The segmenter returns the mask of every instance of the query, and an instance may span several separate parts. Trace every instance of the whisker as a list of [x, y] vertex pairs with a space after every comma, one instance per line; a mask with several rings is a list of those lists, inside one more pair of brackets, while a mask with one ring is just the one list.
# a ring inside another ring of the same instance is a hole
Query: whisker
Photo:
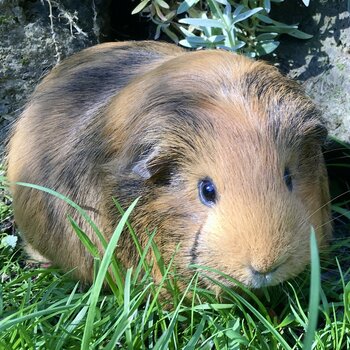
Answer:
[[327, 161], [327, 167], [331, 165], [337, 165], [335, 164], [329, 164], [329, 161], [335, 161], [337, 160], [344, 159], [348, 160], [350, 157], [350, 155], [345, 155], [343, 156], [338, 156]]
[[350, 151], [349, 148], [345, 147], [336, 147], [338, 148], [327, 149], [323, 151], [323, 154], [328, 154], [334, 152], [346, 151]]
[[315, 230], [316, 230], [325, 226], [329, 224], [342, 217], [344, 216], [341, 214], [337, 215], [339, 216], [331, 217], [333, 218], [329, 220], [316, 227], [315, 226]]
[[319, 211], [326, 207], [327, 205], [331, 204], [331, 202], [341, 197], [346, 194], [350, 193], [350, 190], [348, 190], [344, 192], [331, 199], [324, 204], [316, 210], [309, 215], [304, 221], [303, 223], [304, 223], [308, 220], [315, 214]]

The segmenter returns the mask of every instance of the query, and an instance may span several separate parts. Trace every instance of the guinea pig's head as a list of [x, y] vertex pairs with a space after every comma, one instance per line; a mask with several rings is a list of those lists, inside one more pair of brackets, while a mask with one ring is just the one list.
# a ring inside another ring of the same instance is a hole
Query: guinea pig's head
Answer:
[[[125, 164], [119, 165], [116, 198], [129, 198], [131, 193], [142, 197], [132, 220], [139, 233], [147, 229], [157, 229], [156, 241], [165, 261], [169, 261], [178, 246], [174, 264], [181, 276], [189, 276], [194, 272], [189, 266], [195, 264], [216, 269], [251, 288], [277, 284], [296, 275], [306, 267], [310, 259], [309, 248], [310, 228], [315, 228], [319, 247], [325, 243], [330, 233], [328, 183], [321, 150], [326, 134], [315, 107], [296, 84], [285, 78], [273, 67], [225, 52], [209, 51], [191, 53], [165, 63], [138, 83], [144, 89], [137, 97], [140, 101], [130, 103], [132, 111], [125, 127], [126, 134], [121, 151]], [[203, 279], [204, 284], [212, 286], [208, 280]], [[133, 87], [133, 97], [137, 88]]]

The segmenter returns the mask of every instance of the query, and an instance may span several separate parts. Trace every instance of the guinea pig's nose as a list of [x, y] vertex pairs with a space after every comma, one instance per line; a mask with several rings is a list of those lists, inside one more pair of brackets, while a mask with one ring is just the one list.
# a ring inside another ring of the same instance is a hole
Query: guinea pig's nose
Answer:
[[254, 268], [254, 267], [250, 265], [249, 267], [253, 275], [265, 275], [270, 274], [276, 271], [280, 266], [280, 265], [281, 264], [265, 268], [261, 267], [262, 268]]

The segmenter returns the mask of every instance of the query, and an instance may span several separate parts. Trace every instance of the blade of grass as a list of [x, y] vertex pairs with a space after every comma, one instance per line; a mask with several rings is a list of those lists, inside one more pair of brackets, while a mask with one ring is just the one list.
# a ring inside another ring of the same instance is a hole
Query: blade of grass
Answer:
[[[130, 302], [131, 302], [130, 298], [131, 290], [131, 276], [132, 270], [131, 268], [127, 270], [125, 281], [124, 292], [124, 314], [128, 315], [130, 315], [130, 311], [131, 307]], [[133, 340], [132, 332], [131, 329], [130, 325], [131, 321], [130, 319], [131, 317], [129, 316], [129, 320], [127, 328], [125, 330], [126, 342], [129, 350], [132, 350]]]
[[139, 251], [141, 252], [140, 259], [139, 263], [135, 270], [133, 283], [137, 283], [136, 282], [140, 275], [142, 267], [145, 273], [150, 273], [151, 267], [150, 269], [149, 263], [147, 263], [146, 257], [153, 243], [153, 239], [156, 233], [156, 230], [154, 230], [151, 235], [150, 235], [147, 243], [143, 251]]
[[[276, 339], [282, 345], [284, 349], [291, 350], [291, 348], [286, 341], [271, 323], [271, 318], [270, 318], [266, 309], [253, 293], [250, 291], [240, 283], [239, 284], [243, 291], [247, 293], [250, 297], [251, 295], [256, 303], [258, 301], [257, 305], [265, 311], [263, 315], [252, 305], [243, 297], [233, 290], [229, 288], [220, 282], [208, 277], [212, 282], [218, 285], [221, 289], [225, 291], [235, 300], [244, 306], [253, 313], [266, 328]], [[229, 281], [236, 281], [214, 269], [207, 269], [213, 271], [221, 275], [226, 277]], [[241, 308], [241, 311], [245, 313], [245, 309]], [[246, 318], [250, 315], [246, 314]]]
[[[71, 308], [71, 304], [66, 306], [56, 307], [31, 313], [24, 316], [23, 316], [13, 319], [11, 319], [15, 317], [17, 313], [11, 315], [5, 318], [0, 321], [0, 333], [8, 329], [14, 325], [21, 323], [27, 320], [33, 319], [37, 319], [42, 316], [49, 315], [50, 313], [50, 317], [52, 317], [56, 315], [58, 315], [62, 312]], [[18, 312], [25, 313], [26, 309], [25, 308], [21, 310]]]
[[308, 324], [303, 344], [303, 350], [311, 350], [313, 343], [316, 330], [319, 310], [321, 281], [320, 274], [320, 264], [317, 243], [315, 232], [313, 228], [311, 228], [310, 239], [311, 268], [311, 281], [309, 302], [309, 306], [308, 311], [309, 317]]
[[198, 342], [203, 332], [203, 330], [208, 319], [206, 315], [204, 314], [195, 332], [183, 350], [191, 350], [195, 349]]
[[[21, 182], [17, 182], [14, 184], [35, 189], [45, 192], [54, 196], [64, 201], [76, 210], [84, 219], [91, 227], [96, 234], [104, 249], [107, 247], [107, 242], [102, 233], [97, 226], [86, 212], [84, 209], [83, 209], [69, 198], [56, 191], [50, 189], [39, 185], [32, 184]], [[120, 276], [120, 273], [118, 265], [114, 256], [112, 258], [112, 268], [114, 276]], [[108, 273], [106, 280], [107, 279], [108, 284], [113, 285], [111, 277], [110, 277]], [[116, 293], [116, 297], [118, 294], [112, 286], [112, 291]], [[118, 282], [120, 285], [119, 281]]]
[[132, 211], [135, 207], [139, 199], [138, 197], [129, 207], [119, 222], [112, 236], [104, 254], [98, 274], [96, 279], [91, 289], [91, 292], [88, 304], [89, 308], [81, 346], [81, 350], [89, 349], [89, 346], [93, 330], [93, 323], [95, 316], [96, 310], [95, 310], [100, 293], [102, 289], [103, 283], [115, 249], [117, 245], [118, 241], [123, 230], [127, 220]]
[[[349, 281], [346, 285], [345, 282], [343, 272], [338, 259], [337, 257], [336, 260], [337, 265], [340, 275], [344, 293], [343, 292], [344, 313], [342, 325], [340, 331], [339, 339], [337, 342], [337, 349], [341, 349], [347, 326], [350, 322], [350, 309], [349, 305], [350, 299], [350, 283]], [[335, 317], [334, 318], [336, 322], [336, 313], [334, 312]]]
[[90, 217], [86, 212], [86, 211], [70, 199], [60, 193], [45, 187], [38, 185], [27, 183], [21, 182], [17, 182], [14, 184], [18, 185], [31, 188], [36, 189], [40, 191], [45, 192], [54, 196], [64, 201], [72, 207], [77, 210], [77, 211], [86, 221], [92, 228], [97, 235], [102, 245], [105, 247], [107, 246], [107, 243], [103, 235]]
[[[100, 256], [97, 248], [90, 239], [71, 216], [68, 216], [68, 219], [74, 230], [82, 243], [87, 249], [94, 258], [100, 260]], [[122, 303], [122, 297], [120, 297], [119, 292], [123, 288], [123, 284], [121, 278], [116, 278], [113, 280], [109, 272], [107, 270], [106, 278], [107, 282], [113, 293], [118, 299], [119, 303]], [[114, 274], [116, 276], [122, 276], [122, 273], [117, 263], [116, 262], [115, 267], [116, 270]]]
[[[266, 308], [254, 293], [250, 290], [243, 284], [230, 276], [221, 272], [219, 270], [204, 266], [194, 264], [190, 266], [203, 271], [208, 271], [216, 274], [223, 277], [233, 285], [238, 287], [252, 299], [256, 303], [259, 308], [260, 311], [267, 317], [268, 321], [271, 321], [271, 319], [268, 312]], [[231, 288], [227, 288], [226, 286], [214, 279], [206, 276], [208, 278], [214, 283], [219, 285], [219, 286], [225, 290], [230, 294], [233, 293], [234, 295], [238, 294]]]
[[170, 340], [173, 334], [173, 331], [176, 325], [176, 322], [178, 319], [180, 309], [183, 302], [190, 289], [195, 278], [195, 276], [193, 276], [185, 291], [182, 296], [179, 303], [174, 312], [169, 325], [165, 332], [163, 333], [156, 343], [153, 349], [154, 350], [159, 350], [168, 349]]

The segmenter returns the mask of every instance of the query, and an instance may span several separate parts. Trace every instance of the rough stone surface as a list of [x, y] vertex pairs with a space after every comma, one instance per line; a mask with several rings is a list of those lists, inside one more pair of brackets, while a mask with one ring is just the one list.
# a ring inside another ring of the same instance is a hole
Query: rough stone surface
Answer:
[[[150, 28], [147, 23], [129, 22], [136, 20], [135, 16], [121, 20], [124, 15], [122, 8], [129, 14], [133, 3], [127, 8], [122, 2], [116, 13], [116, 5], [110, 0], [0, 0], [0, 139], [0, 145], [3, 145], [10, 124], [20, 113], [34, 88], [41, 79], [59, 60], [76, 51], [101, 41], [112, 40], [116, 37], [132, 39], [124, 34], [130, 30], [138, 28], [137, 34], [139, 38], [148, 37]], [[277, 3], [272, 17], [293, 23], [300, 23], [301, 29], [315, 36], [309, 40], [298, 40], [285, 36], [276, 54], [281, 69], [303, 84], [307, 92], [316, 102], [326, 118], [331, 134], [350, 143], [350, 19], [346, 0], [311, 0], [310, 7], [306, 8], [301, 2], [291, 0], [283, 2], [279, 11]], [[121, 22], [122, 35], [114, 22]], [[50, 5], [53, 13], [50, 18]], [[288, 11], [288, 18], [284, 15]]]
[[46, 0], [40, 1], [0, 0], [0, 102], [0, 145], [4, 144], [10, 125], [20, 113], [23, 108], [28, 97], [41, 79], [59, 60], [72, 53], [97, 42], [99, 25], [93, 6], [93, 0], [79, 1], [50, 1]]
[[277, 52], [278, 59], [283, 70], [287, 72], [289, 76], [298, 80], [303, 84], [308, 95], [310, 95], [323, 113], [328, 125], [330, 135], [337, 137], [343, 141], [350, 142], [350, 18], [347, 1], [331, 0], [323, 1], [311, 0], [309, 8], [292, 6], [287, 10], [290, 15], [290, 22], [299, 23], [304, 31], [314, 35], [312, 39], [304, 41], [288, 39], [282, 42]]

